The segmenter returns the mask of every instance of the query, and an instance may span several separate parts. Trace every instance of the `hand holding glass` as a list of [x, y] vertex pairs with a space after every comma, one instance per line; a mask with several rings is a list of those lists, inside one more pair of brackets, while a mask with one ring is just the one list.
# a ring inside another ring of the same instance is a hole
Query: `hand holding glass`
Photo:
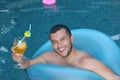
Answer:
[[[23, 55], [27, 48], [27, 43], [26, 43], [25, 39], [23, 40], [21, 38], [17, 38], [15, 39], [13, 44], [14, 53], [16, 56], [21, 56], [21, 59], [22, 59]], [[24, 65], [23, 64], [21, 64], [21, 60], [18, 63], [17, 65], [15, 65], [15, 68], [17, 68], [17, 69], [23, 69], [24, 68]], [[21, 40], [22, 40], [22, 41]]]

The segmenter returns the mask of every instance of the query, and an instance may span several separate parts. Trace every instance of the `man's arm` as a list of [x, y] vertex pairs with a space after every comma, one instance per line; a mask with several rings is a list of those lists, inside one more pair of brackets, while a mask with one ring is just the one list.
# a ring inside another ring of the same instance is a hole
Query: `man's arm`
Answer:
[[26, 68], [27, 68], [32, 65], [38, 63], [45, 63], [45, 61], [42, 56], [38, 56], [37, 58], [31, 59], [30, 60], [25, 58], [22, 58], [20, 62], [21, 62], [21, 65], [22, 63], [25, 67]]
[[13, 47], [11, 49], [13, 53], [12, 52], [12, 57], [14, 61], [19, 62], [25, 66], [25, 68], [29, 67], [31, 65], [38, 63], [45, 63], [46, 62], [44, 58], [44, 56], [47, 56], [45, 55], [49, 53], [47, 51], [44, 55], [44, 53], [41, 55], [35, 58], [30, 60], [23, 57], [23, 55], [16, 55]]
[[81, 63], [80, 66], [80, 67], [94, 72], [98, 74], [104, 78], [106, 79], [104, 80], [120, 80], [120, 77], [115, 75], [108, 67], [101, 62], [95, 59], [90, 57], [87, 57], [83, 59], [80, 63]]

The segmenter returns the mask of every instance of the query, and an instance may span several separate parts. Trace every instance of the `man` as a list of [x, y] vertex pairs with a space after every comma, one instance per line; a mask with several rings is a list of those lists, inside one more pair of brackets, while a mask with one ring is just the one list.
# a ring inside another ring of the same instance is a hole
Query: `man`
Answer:
[[[22, 59], [22, 62], [27, 65], [26, 68], [31, 65], [38, 63], [50, 63], [62, 65], [71, 66], [73, 67], [86, 69], [94, 72], [101, 76], [106, 80], [120, 80], [120, 77], [116, 75], [105, 65], [101, 62], [97, 60], [93, 57], [87, 53], [82, 51], [80, 51], [74, 48], [72, 43], [73, 43], [74, 38], [70, 31], [66, 25], [55, 25], [51, 30], [49, 35], [52, 45], [54, 49], [54, 52], [46, 52], [34, 59], [30, 60], [28, 60]], [[14, 50], [12, 47], [13, 55], [13, 59], [16, 61], [20, 61], [21, 58], [22, 57], [14, 54]]]

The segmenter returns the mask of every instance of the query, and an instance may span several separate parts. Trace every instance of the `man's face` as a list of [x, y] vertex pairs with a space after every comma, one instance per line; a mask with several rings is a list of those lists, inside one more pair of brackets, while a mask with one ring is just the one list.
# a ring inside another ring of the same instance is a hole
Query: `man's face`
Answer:
[[53, 47], [57, 53], [63, 57], [67, 57], [70, 53], [72, 49], [72, 46], [73, 36], [70, 37], [66, 32], [64, 29], [61, 29], [55, 33], [50, 34], [50, 37]]

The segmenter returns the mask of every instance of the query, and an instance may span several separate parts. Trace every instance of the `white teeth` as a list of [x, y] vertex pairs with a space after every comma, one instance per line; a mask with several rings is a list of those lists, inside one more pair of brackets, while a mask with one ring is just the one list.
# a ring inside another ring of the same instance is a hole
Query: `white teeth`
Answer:
[[63, 51], [64, 49], [65, 48], [60, 48], [59, 51]]

